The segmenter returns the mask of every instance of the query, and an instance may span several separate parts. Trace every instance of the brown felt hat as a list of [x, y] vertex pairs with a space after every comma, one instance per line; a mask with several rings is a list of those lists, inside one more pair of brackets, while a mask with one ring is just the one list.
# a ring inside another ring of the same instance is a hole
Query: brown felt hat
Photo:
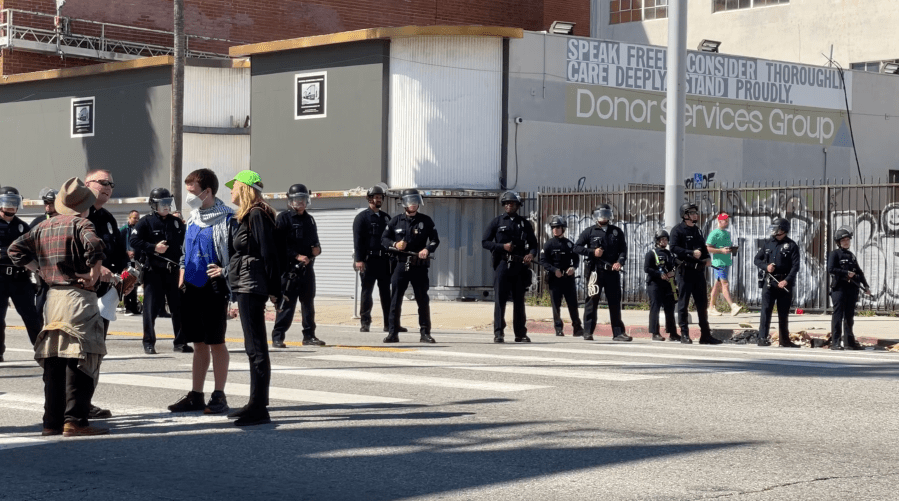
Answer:
[[96, 195], [84, 183], [81, 179], [74, 177], [65, 182], [56, 196], [55, 205], [55, 209], [60, 215], [79, 216], [96, 202]]

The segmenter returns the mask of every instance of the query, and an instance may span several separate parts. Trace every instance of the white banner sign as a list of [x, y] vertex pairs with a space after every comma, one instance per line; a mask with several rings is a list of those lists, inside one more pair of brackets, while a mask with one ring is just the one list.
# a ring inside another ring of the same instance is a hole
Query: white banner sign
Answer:
[[[851, 107], [851, 72], [845, 72], [846, 93], [837, 69], [693, 51], [688, 51], [686, 64], [687, 78], [687, 93], [691, 95], [736, 100], [841, 110]], [[663, 92], [667, 91], [667, 48], [579, 38], [572, 38], [568, 41], [566, 75], [568, 82], [645, 91]]]

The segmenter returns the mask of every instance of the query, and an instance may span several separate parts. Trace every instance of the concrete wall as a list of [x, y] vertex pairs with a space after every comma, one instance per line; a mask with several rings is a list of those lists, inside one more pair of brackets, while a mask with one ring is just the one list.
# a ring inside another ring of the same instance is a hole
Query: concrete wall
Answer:
[[[261, 174], [267, 192], [286, 188], [291, 184], [301, 182], [314, 191], [341, 190], [362, 186], [367, 187], [387, 179], [387, 97], [389, 50], [388, 42], [374, 41], [252, 56], [252, 115], [251, 166]], [[296, 120], [294, 110], [295, 74], [327, 70], [326, 117]]]
[[[89, 169], [100, 168], [111, 170], [116, 183], [114, 197], [146, 196], [155, 186], [168, 186], [171, 149], [171, 67], [159, 67], [109, 73], [92, 76], [0, 85], [0, 136], [3, 140], [2, 168], [0, 172], [1, 183], [16, 186], [25, 198], [36, 198], [42, 187], [58, 188], [71, 176], [83, 176]], [[96, 131], [93, 137], [71, 137], [71, 99], [78, 97], [96, 97]]]
[[[730, 54], [818, 65], [824, 65], [827, 61], [821, 54], [829, 54], [833, 44], [833, 58], [849, 69], [849, 63], [895, 59], [899, 56], [899, 39], [895, 35], [895, 20], [899, 18], [899, 3], [894, 0], [791, 0], [787, 4], [712, 13], [713, 0], [689, 1], [688, 16], [687, 48], [696, 48], [702, 39], [722, 41], [721, 51]], [[667, 46], [667, 19], [609, 25], [609, 0], [593, 0], [593, 29], [591, 36], [599, 38]]]
[[[540, 186], [576, 186], [581, 180], [586, 186], [633, 183], [664, 184], [665, 139], [664, 129], [656, 130], [573, 124], [566, 120], [566, 99], [570, 84], [566, 79], [566, 44], [570, 37], [526, 33], [524, 38], [510, 41], [509, 88], [508, 187], [531, 192]], [[695, 173], [715, 173], [715, 180], [724, 182], [813, 179], [855, 179], [859, 178], [852, 147], [824, 145], [694, 134], [689, 131], [686, 137], [686, 171], [680, 177], [685, 180]], [[895, 98], [899, 90], [899, 77], [852, 72], [851, 118], [863, 177], [887, 177], [889, 169], [899, 169], [899, 158], [893, 144], [899, 135], [899, 103]], [[836, 108], [837, 117], [845, 117], [845, 112]], [[514, 117], [522, 117], [523, 123], [515, 125]]]

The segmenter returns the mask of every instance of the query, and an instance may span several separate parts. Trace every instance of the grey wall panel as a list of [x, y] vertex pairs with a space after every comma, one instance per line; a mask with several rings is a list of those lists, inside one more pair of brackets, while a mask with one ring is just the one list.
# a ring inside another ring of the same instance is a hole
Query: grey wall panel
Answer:
[[[40, 189], [46, 186], [58, 189], [67, 178], [82, 175], [91, 168], [103, 168], [111, 171], [117, 184], [113, 197], [145, 196], [155, 186], [168, 185], [171, 150], [171, 68], [164, 67], [119, 72], [87, 77], [50, 80], [0, 86], [0, 135], [3, 139], [2, 169], [2, 183], [16, 185], [26, 198], [36, 198]], [[77, 97], [95, 97], [96, 131], [93, 137], [71, 138], [71, 99]]]
[[496, 198], [477, 199], [473, 198], [427, 198], [422, 211], [434, 219], [441, 242], [431, 269], [431, 284], [435, 289], [434, 297], [445, 296], [481, 296], [476, 291], [482, 288], [492, 288], [493, 280], [493, 273], [490, 254], [481, 247], [482, 234], [487, 225], [498, 213], [499, 205]]
[[[252, 168], [260, 172], [267, 188], [301, 182], [313, 190], [340, 190], [362, 186], [367, 187], [386, 179], [385, 118], [385, 66], [388, 56], [388, 42], [376, 41], [316, 48], [252, 57], [252, 137], [251, 142]], [[294, 74], [327, 70], [327, 116], [322, 118], [294, 120]]]
[[[356, 273], [353, 268], [353, 242], [352, 223], [359, 210], [314, 210], [310, 209], [310, 213], [315, 219], [321, 245], [322, 252], [315, 260], [316, 286], [316, 294], [322, 296], [353, 297], [355, 293]], [[353, 311], [348, 311], [347, 315], [351, 316]]]

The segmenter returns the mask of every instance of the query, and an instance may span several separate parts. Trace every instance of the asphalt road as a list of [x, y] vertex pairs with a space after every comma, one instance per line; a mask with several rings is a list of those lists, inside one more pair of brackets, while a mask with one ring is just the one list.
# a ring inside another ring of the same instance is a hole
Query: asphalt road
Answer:
[[[324, 499], [373, 500], [418, 499], [465, 500], [703, 499], [776, 500], [807, 499], [896, 499], [899, 354], [791, 350], [728, 345], [715, 347], [652, 342], [612, 343], [607, 337], [591, 343], [569, 337], [533, 334], [533, 343], [494, 345], [490, 334], [435, 331], [436, 345], [419, 345], [416, 334], [402, 334], [400, 345], [381, 345], [382, 332], [362, 334], [349, 327], [319, 327], [317, 334], [331, 346], [320, 348], [294, 346], [273, 352], [272, 424], [241, 429], [222, 416], [168, 413], [165, 408], [189, 390], [191, 355], [171, 353], [171, 339], [160, 339], [156, 357], [142, 354], [139, 317], [123, 317], [113, 325], [95, 403], [114, 412], [114, 418], [92, 423], [112, 427], [110, 436], [91, 438], [39, 437], [43, 401], [41, 371], [33, 361], [25, 330], [8, 328], [6, 361], [0, 365], [0, 499], [30, 500], [181, 499]], [[245, 404], [249, 379], [238, 321], [229, 322], [231, 365], [226, 393], [233, 408]], [[160, 333], [171, 332], [168, 320], [160, 319]], [[301, 338], [297, 328], [288, 333], [288, 342]]]

